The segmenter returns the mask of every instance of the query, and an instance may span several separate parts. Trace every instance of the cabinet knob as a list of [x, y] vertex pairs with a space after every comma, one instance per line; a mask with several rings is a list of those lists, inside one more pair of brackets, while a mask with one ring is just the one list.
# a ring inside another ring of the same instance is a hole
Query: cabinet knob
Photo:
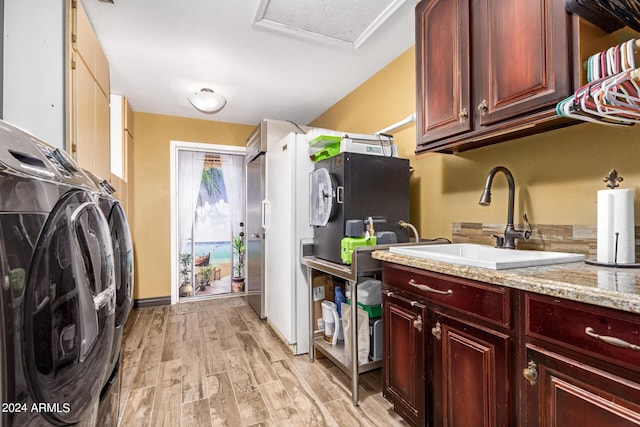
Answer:
[[478, 105], [477, 109], [480, 113], [484, 115], [488, 110], [488, 101], [483, 99], [481, 103]]
[[418, 330], [420, 332], [422, 331], [423, 321], [422, 323], [422, 318], [423, 317], [419, 316], [413, 321], [413, 324], [414, 328]]
[[468, 112], [466, 108], [463, 108], [459, 114], [459, 118], [460, 122], [461, 123], [465, 122], [468, 118], [469, 116]]
[[535, 385], [537, 381], [538, 377], [537, 367], [534, 361], [529, 361], [528, 366], [527, 368], [523, 369], [522, 373], [524, 378], [532, 385]]
[[437, 322], [435, 326], [432, 328], [431, 332], [434, 337], [438, 340], [441, 340], [442, 330], [440, 322]]

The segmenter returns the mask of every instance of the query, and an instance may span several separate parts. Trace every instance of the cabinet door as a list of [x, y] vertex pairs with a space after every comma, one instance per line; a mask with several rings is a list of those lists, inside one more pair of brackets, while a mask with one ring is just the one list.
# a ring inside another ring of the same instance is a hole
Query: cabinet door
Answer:
[[79, 166], [90, 171], [95, 172], [96, 160], [96, 151], [94, 135], [96, 127], [96, 116], [95, 112], [97, 102], [96, 97], [95, 84], [90, 71], [82, 60], [78, 56], [74, 54], [76, 58], [75, 67], [72, 71], [72, 83], [74, 96], [72, 102], [72, 139], [73, 143], [72, 150], [75, 159]]
[[472, 120], [470, 98], [470, 85], [469, 0], [424, 0], [416, 6], [416, 18], [417, 133], [418, 145], [423, 144], [472, 130]]
[[533, 385], [525, 381], [526, 386], [527, 426], [608, 426], [623, 427], [640, 425], [640, 383], [619, 377], [581, 362], [529, 344], [527, 351], [527, 378], [532, 380]]
[[493, 0], [481, 0], [478, 7], [473, 9], [474, 40], [473, 77], [476, 87], [474, 102], [480, 125], [487, 125], [552, 105], [569, 95], [571, 87], [569, 60], [569, 35], [570, 23], [568, 14], [564, 11], [564, 2], [559, 0], [523, 0], [515, 1]]
[[510, 417], [514, 413], [510, 411], [509, 394], [509, 336], [502, 333], [443, 315], [434, 315], [429, 324], [430, 339], [435, 343], [433, 349], [433, 425], [466, 427], [471, 426], [501, 426], [516, 425]]
[[423, 325], [426, 313], [426, 308], [416, 301], [412, 303], [410, 299], [400, 296], [391, 291], [384, 291], [383, 296], [383, 305], [384, 345], [383, 356], [385, 384], [384, 395], [387, 399], [394, 404], [394, 409], [412, 424], [420, 426], [425, 424], [425, 358], [423, 332]]

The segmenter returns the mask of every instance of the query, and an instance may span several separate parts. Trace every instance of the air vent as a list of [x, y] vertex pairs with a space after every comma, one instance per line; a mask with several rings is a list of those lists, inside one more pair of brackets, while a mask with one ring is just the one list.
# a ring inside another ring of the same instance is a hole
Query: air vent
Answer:
[[322, 1], [312, 0], [261, 0], [254, 19], [254, 25], [283, 33], [289, 36], [298, 36], [317, 41], [349, 46], [356, 49], [384, 23], [407, 0], [354, 0], [347, 2], [340, 0], [326, 0]]

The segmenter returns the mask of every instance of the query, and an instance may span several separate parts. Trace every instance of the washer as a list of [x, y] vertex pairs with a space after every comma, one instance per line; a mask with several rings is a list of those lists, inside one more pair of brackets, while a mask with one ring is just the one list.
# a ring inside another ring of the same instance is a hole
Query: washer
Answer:
[[124, 326], [132, 308], [132, 299], [134, 283], [134, 267], [133, 246], [127, 219], [121, 204], [117, 199], [113, 197], [114, 189], [108, 182], [85, 170], [85, 173], [101, 191], [95, 195], [97, 203], [108, 222], [114, 257], [116, 297], [115, 332], [108, 370], [110, 374], [106, 385], [101, 394], [101, 401], [99, 409], [99, 417], [102, 427], [116, 426], [119, 413], [120, 389], [121, 385], [120, 374], [121, 343]]
[[0, 421], [3, 426], [44, 425], [72, 425], [93, 426], [97, 424], [100, 396], [111, 373], [109, 369], [115, 333], [116, 300], [114, 255], [108, 222], [96, 200], [99, 190], [65, 153], [12, 126], [0, 121], [0, 330], [0, 367], [2, 411]]

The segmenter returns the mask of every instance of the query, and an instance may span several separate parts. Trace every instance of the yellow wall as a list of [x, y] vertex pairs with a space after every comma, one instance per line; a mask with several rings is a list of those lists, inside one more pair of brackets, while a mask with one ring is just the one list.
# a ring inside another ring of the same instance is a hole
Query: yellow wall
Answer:
[[[401, 157], [408, 158], [415, 169], [411, 176], [411, 220], [418, 228], [422, 237], [451, 237], [451, 223], [458, 222], [506, 223], [506, 180], [501, 176], [495, 177], [492, 207], [480, 207], [478, 203], [488, 171], [495, 165], [504, 165], [512, 171], [516, 184], [516, 217], [526, 212], [531, 222], [541, 224], [569, 224], [596, 225], [596, 191], [605, 188], [602, 179], [614, 167], [624, 178], [623, 187], [636, 189], [635, 218], [640, 226], [640, 126], [623, 129], [586, 123], [454, 155], [434, 154], [414, 155], [415, 143], [415, 125], [394, 135]], [[313, 126], [356, 132], [374, 132], [404, 118], [415, 110], [415, 68], [414, 49], [411, 48], [312, 122]]]
[[135, 132], [134, 149], [133, 210], [132, 229], [135, 253], [136, 270], [134, 299], [165, 297], [171, 295], [170, 282], [171, 278], [170, 265], [170, 163], [170, 140], [240, 146], [244, 146], [246, 140], [255, 126], [183, 118], [145, 113], [134, 113]]
[[[488, 170], [499, 164], [508, 167], [514, 175], [516, 183], [516, 216], [526, 212], [533, 224], [567, 224], [596, 225], [596, 191], [605, 187], [601, 179], [614, 167], [625, 179], [621, 186], [636, 189], [635, 223], [640, 224], [640, 126], [624, 129], [591, 124], [581, 124], [455, 155], [429, 154], [415, 156], [415, 126], [409, 126], [394, 135], [401, 157], [409, 158], [414, 169], [411, 175], [411, 219], [423, 237], [451, 237], [451, 223], [456, 222], [504, 223], [506, 219], [506, 182], [502, 176], [495, 177], [492, 207], [481, 208], [478, 202]], [[174, 140], [243, 146], [254, 126], [233, 124], [142, 113], [135, 113], [133, 235], [136, 253], [136, 299], [170, 296], [170, 244], [169, 141]], [[415, 111], [415, 71], [414, 49], [410, 49], [316, 119], [309, 125], [361, 133], [372, 133], [405, 118]]]

